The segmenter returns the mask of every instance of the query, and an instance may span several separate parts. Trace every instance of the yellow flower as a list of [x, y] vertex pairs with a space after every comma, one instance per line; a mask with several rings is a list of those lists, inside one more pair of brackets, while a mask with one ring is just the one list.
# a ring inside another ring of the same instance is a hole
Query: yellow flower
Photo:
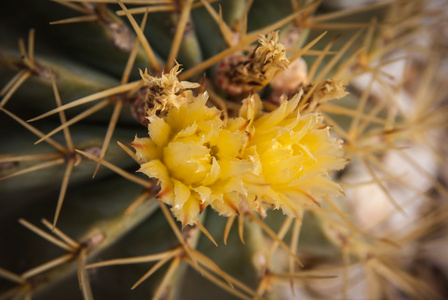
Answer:
[[322, 116], [316, 113], [300, 115], [297, 108], [301, 96], [301, 92], [288, 101], [283, 102], [280, 107], [268, 114], [263, 114], [261, 110], [261, 101], [256, 95], [245, 99], [240, 114], [240, 122], [245, 119], [248, 124], [247, 130], [250, 134], [243, 158], [253, 161], [255, 165], [254, 170], [244, 175], [244, 184], [248, 192], [246, 200], [250, 208], [257, 210], [263, 215], [267, 206], [272, 206], [276, 209], [280, 208], [288, 215], [298, 217], [303, 209], [314, 205], [319, 205], [320, 196], [334, 196], [341, 193], [340, 187], [329, 178], [328, 173], [333, 170], [342, 169], [346, 163], [341, 146], [341, 141], [331, 138], [329, 134], [329, 127], [323, 124]]
[[267, 208], [281, 209], [290, 216], [300, 217], [302, 210], [313, 205], [319, 205], [321, 196], [334, 196], [341, 193], [341, 188], [329, 178], [328, 173], [333, 170], [342, 169], [346, 162], [339, 141], [330, 137], [328, 127], [323, 124], [322, 117], [316, 113], [300, 114], [298, 106], [302, 94], [297, 95], [288, 101], [284, 101], [278, 108], [270, 113], [263, 113], [261, 99], [255, 94], [243, 101], [239, 117], [231, 119], [225, 123], [221, 118], [221, 111], [214, 107], [207, 107], [207, 92], [196, 97], [190, 92], [177, 95], [180, 90], [191, 85], [177, 81], [177, 66], [168, 75], [161, 78], [148, 77], [158, 92], [159, 97], [169, 99], [164, 108], [167, 113], [161, 115], [149, 114], [148, 138], [136, 138], [132, 144], [141, 163], [140, 172], [158, 180], [161, 190], [158, 196], [161, 200], [170, 205], [173, 213], [184, 225], [195, 224], [201, 211], [210, 206], [222, 215], [227, 216], [234, 215], [246, 208], [258, 211], [263, 217]]
[[136, 151], [136, 156], [143, 162], [139, 171], [153, 178], [157, 178], [161, 186], [159, 198], [170, 206], [173, 213], [184, 225], [196, 223], [198, 215], [209, 204], [221, 214], [226, 215], [236, 214], [240, 194], [246, 194], [241, 177], [253, 166], [251, 162], [238, 158], [247, 138], [245, 131], [226, 129], [224, 122], [220, 119], [221, 111], [205, 106], [208, 96], [205, 92], [193, 101], [180, 106], [170, 106], [165, 119], [154, 115], [148, 117], [149, 121], [148, 129], [150, 138], [136, 138], [132, 144]]

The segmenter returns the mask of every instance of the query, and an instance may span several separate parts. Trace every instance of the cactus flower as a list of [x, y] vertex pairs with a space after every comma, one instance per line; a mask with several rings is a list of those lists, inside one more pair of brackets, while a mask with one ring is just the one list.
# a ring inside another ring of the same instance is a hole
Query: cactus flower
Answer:
[[157, 178], [161, 186], [159, 198], [171, 206], [172, 213], [185, 225], [196, 224], [198, 215], [206, 206], [210, 205], [224, 215], [236, 214], [238, 195], [245, 192], [242, 182], [242, 175], [252, 168], [252, 162], [239, 159], [240, 152], [247, 139], [245, 132], [241, 131], [231, 131], [225, 128], [225, 123], [220, 119], [221, 111], [206, 106], [208, 95], [205, 93], [200, 95], [193, 101], [178, 107], [172, 105], [164, 119], [155, 115], [148, 116], [150, 122], [148, 126], [150, 138], [136, 138], [132, 144], [136, 151], [136, 155], [143, 162], [139, 171], [153, 178]]
[[319, 204], [319, 198], [323, 196], [336, 196], [342, 192], [340, 187], [331, 180], [328, 173], [333, 170], [342, 169], [346, 163], [341, 146], [341, 141], [330, 137], [328, 126], [324, 125], [322, 116], [317, 113], [309, 113], [302, 115], [298, 112], [297, 107], [302, 95], [298, 94], [288, 101], [284, 101], [276, 110], [269, 113], [262, 113], [260, 99], [255, 95], [248, 98], [244, 101], [240, 114], [240, 119], [245, 119], [248, 125], [246, 130], [251, 134], [243, 157], [252, 160], [256, 165], [253, 171], [245, 173], [244, 183], [248, 192], [247, 202], [251, 208], [257, 210], [263, 215], [266, 207], [272, 207], [276, 209], [282, 209], [284, 213], [294, 217], [299, 217], [303, 209]]

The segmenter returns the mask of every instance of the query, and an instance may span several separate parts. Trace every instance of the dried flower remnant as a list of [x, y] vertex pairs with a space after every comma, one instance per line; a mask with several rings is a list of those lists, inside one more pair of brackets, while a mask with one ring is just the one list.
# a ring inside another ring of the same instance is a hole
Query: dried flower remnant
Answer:
[[242, 182], [242, 175], [252, 167], [252, 163], [238, 158], [247, 138], [243, 131], [231, 131], [225, 128], [225, 123], [220, 119], [221, 111], [206, 106], [208, 95], [204, 93], [182, 106], [171, 105], [165, 118], [154, 115], [148, 117], [150, 122], [148, 126], [150, 138], [136, 138], [132, 144], [136, 151], [136, 156], [142, 163], [140, 171], [152, 178], [157, 178], [161, 186], [160, 199], [171, 206], [171, 210], [178, 220], [182, 222], [183, 226], [195, 224], [200, 213], [206, 206], [211, 205], [221, 214], [226, 215], [236, 214], [238, 195], [245, 192]]
[[243, 158], [248, 158], [256, 164], [254, 171], [245, 173], [244, 183], [248, 193], [246, 199], [251, 208], [258, 211], [263, 216], [266, 208], [272, 207], [279, 209], [290, 216], [299, 217], [303, 209], [319, 204], [319, 198], [325, 196], [333, 197], [342, 194], [341, 188], [331, 180], [328, 174], [331, 170], [341, 170], [346, 163], [341, 146], [341, 141], [330, 137], [329, 132], [329, 127], [324, 125], [322, 116], [316, 113], [300, 114], [297, 108], [301, 98], [301, 92], [288, 101], [283, 102], [277, 109], [267, 114], [261, 111], [261, 100], [256, 96], [251, 96], [244, 101], [239, 120], [244, 120], [248, 123], [247, 130], [250, 134], [250, 139], [247, 144]]
[[159, 113], [165, 112], [172, 106], [178, 108], [182, 105], [194, 100], [194, 97], [190, 89], [198, 88], [200, 85], [196, 83], [192, 83], [187, 81], [179, 81], [177, 76], [181, 71], [179, 69], [180, 65], [178, 64], [172, 68], [168, 74], [162, 74], [161, 77], [157, 77], [149, 75], [146, 69], [144, 73], [139, 71], [145, 85], [148, 89], [146, 95], [145, 101], [146, 107], [146, 111], [149, 116]]
[[315, 89], [314, 90], [311, 95], [308, 99], [306, 103], [301, 103], [301, 112], [312, 112], [321, 104], [326, 102], [330, 100], [339, 99], [347, 95], [349, 93], [345, 91], [345, 88], [348, 84], [348, 82], [344, 80], [330, 80], [328, 79], [323, 81], [307, 87], [307, 90]]
[[228, 94], [232, 96], [246, 96], [249, 92], [258, 90], [267, 85], [272, 78], [281, 70], [287, 68], [289, 61], [286, 56], [286, 49], [282, 44], [278, 42], [278, 31], [270, 33], [267, 37], [260, 36], [258, 46], [246, 57], [240, 52], [234, 54], [227, 57], [218, 67], [216, 75], [216, 79], [218, 86]]

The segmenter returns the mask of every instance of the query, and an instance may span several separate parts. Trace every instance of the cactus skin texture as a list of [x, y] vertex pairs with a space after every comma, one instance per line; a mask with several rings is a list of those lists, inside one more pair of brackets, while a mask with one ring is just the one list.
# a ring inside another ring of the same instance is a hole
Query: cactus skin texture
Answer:
[[0, 17], [0, 220], [0, 299], [282, 299], [446, 299], [448, 295], [448, 207], [447, 138], [448, 111], [447, 72], [448, 57], [446, 4], [442, 1], [367, 1], [251, 0], [142, 0], [136, 1], [24, 0], [3, 2]]

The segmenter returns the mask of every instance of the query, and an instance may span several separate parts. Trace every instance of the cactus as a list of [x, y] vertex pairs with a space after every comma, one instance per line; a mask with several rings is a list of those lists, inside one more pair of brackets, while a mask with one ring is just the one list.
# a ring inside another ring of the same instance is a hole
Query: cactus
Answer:
[[192, 0], [142, 1], [22, 0], [3, 4], [0, 21], [0, 137], [0, 184], [1, 204], [0, 299], [209, 299], [354, 299], [369, 298], [442, 299], [448, 295], [446, 257], [447, 211], [446, 135], [447, 111], [444, 67], [447, 61], [445, 4], [434, 1], [388, 1], [343, 8], [343, 1]]

